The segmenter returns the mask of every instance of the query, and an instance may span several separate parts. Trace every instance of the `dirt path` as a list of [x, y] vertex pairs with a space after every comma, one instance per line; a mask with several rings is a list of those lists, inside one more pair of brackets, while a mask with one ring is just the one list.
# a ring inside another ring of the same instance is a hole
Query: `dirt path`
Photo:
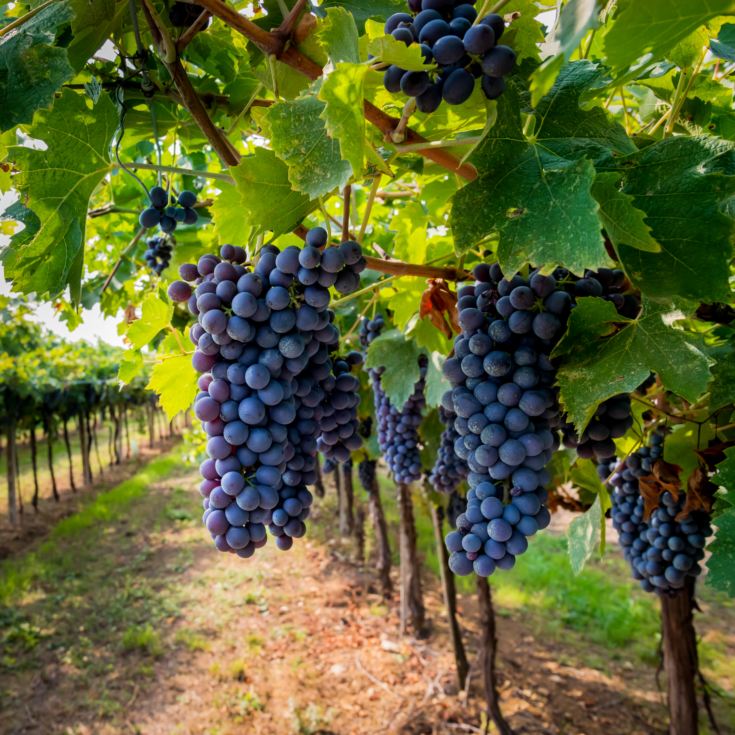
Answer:
[[[482, 718], [478, 681], [472, 678], [469, 696], [457, 692], [439, 592], [430, 586], [427, 603], [434, 630], [427, 641], [399, 637], [395, 603], [386, 605], [374, 589], [372, 574], [349, 563], [339, 539], [326, 544], [304, 538], [290, 553], [279, 552], [270, 544], [248, 562], [216, 552], [205, 537], [192, 503], [198, 479], [170, 459], [164, 473], [122, 513], [112, 513], [106, 522], [64, 537], [21, 599], [0, 614], [0, 733], [58, 735], [367, 735], [371, 733], [440, 734], [481, 732]], [[640, 735], [665, 732], [661, 695], [655, 689], [653, 668], [611, 661], [608, 654], [573, 635], [561, 642], [536, 635], [523, 610], [498, 610], [503, 710], [518, 733], [561, 735]], [[472, 598], [460, 601], [469, 652], [474, 663], [476, 610]], [[326, 538], [334, 516], [328, 506], [317, 505], [314, 521]], [[602, 664], [595, 668], [584, 664], [596, 657]]]

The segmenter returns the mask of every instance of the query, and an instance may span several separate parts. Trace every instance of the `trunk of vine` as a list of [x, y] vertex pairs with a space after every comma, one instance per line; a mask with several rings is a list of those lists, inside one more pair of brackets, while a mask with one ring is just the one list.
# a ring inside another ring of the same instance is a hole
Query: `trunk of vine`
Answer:
[[50, 424], [47, 420], [44, 425], [47, 453], [47, 464], [49, 469], [54, 500], [58, 502], [60, 500], [54, 468], [53, 439], [53, 433]]
[[15, 526], [18, 520], [17, 515], [17, 499], [16, 495], [17, 491], [16, 485], [17, 477], [16, 473], [15, 450], [16, 441], [15, 436], [15, 419], [10, 419], [6, 428], [6, 442], [5, 446], [6, 454], [6, 471], [7, 487], [8, 509], [8, 516], [11, 526]]
[[325, 490], [321, 470], [321, 468], [318, 461], [315, 468], [316, 480], [314, 484], [314, 489], [315, 495], [319, 498], [323, 498], [325, 494]]
[[122, 461], [122, 428], [121, 413], [114, 410], [111, 405], [110, 410], [110, 416], [112, 420], [114, 429], [113, 440], [112, 439], [115, 462], [116, 465], [120, 465]]
[[444, 542], [443, 523], [443, 509], [430, 501], [430, 510], [433, 526], [443, 592], [456, 668], [458, 684], [460, 690], [464, 689], [469, 667], [457, 614], [457, 605], [455, 579], [448, 565], [449, 556]]
[[38, 512], [39, 493], [37, 459], [37, 440], [35, 426], [31, 426], [30, 431], [30, 443], [31, 457], [33, 481], [34, 485], [34, 490], [31, 502], [35, 512]]
[[339, 524], [339, 531], [341, 536], [348, 536], [352, 534], [354, 527], [354, 497], [353, 470], [351, 461], [337, 466], [336, 472], [341, 475], [340, 491], [341, 497], [340, 503]]
[[334, 478], [335, 488], [337, 500], [337, 507], [338, 517], [341, 517], [342, 511], [342, 484], [341, 473], [338, 465], [332, 473]]
[[95, 453], [96, 458], [98, 463], [100, 476], [103, 476], [103, 465], [100, 454], [99, 450], [98, 435], [98, 427], [99, 423], [97, 414], [93, 414], [94, 416], [94, 422], [91, 426], [91, 436], [93, 441]]
[[404, 483], [398, 483], [398, 495], [400, 519], [399, 539], [400, 559], [400, 609], [401, 631], [404, 635], [409, 623], [418, 637], [426, 635], [426, 623], [420, 572], [420, 564], [417, 551], [417, 538], [410, 487]]
[[[388, 599], [392, 594], [392, 583], [390, 573], [392, 560], [387, 525], [382, 505], [377, 475], [372, 471], [373, 481], [370, 487], [364, 488], [368, 495], [369, 510], [375, 539], [376, 551], [376, 559], [375, 564], [381, 584], [383, 596]], [[364, 460], [375, 465], [375, 460]]]
[[487, 715], [494, 723], [500, 735], [512, 735], [513, 732], [503, 716], [500, 707], [497, 686], [496, 660], [497, 654], [497, 641], [495, 617], [490, 586], [486, 578], [477, 576], [477, 588], [480, 617], [480, 667], [482, 671], [487, 711]]
[[69, 466], [69, 479], [72, 492], [76, 492], [77, 488], [75, 483], [73, 467], [73, 458], [70, 439], [68, 429], [68, 421], [66, 417], [63, 420], [63, 435]]
[[88, 438], [86, 421], [83, 413], [80, 413], [78, 417], [78, 424], [83, 470], [83, 483], [86, 485], [91, 483], [93, 479], [91, 470], [89, 453], [88, 448]]
[[363, 564], [365, 560], [365, 510], [362, 504], [359, 504], [356, 509], [354, 534], [356, 550], [356, 560], [359, 564]]
[[123, 407], [123, 418], [125, 439], [126, 451], [126, 459], [130, 459], [131, 455], [131, 445], [129, 425], [128, 412], [127, 407]]
[[86, 451], [88, 459], [88, 464], [90, 472], [90, 482], [93, 482], [93, 474], [91, 458], [92, 452], [92, 445], [93, 441], [90, 416], [89, 411], [85, 411], [84, 415], [86, 426]]
[[155, 433], [154, 416], [154, 412], [153, 408], [147, 404], [146, 409], [148, 424], [149, 444], [149, 448], [153, 448], [155, 444]]
[[668, 703], [670, 722], [669, 731], [670, 735], [696, 735], [698, 731], [698, 709], [696, 680], [698, 672], [698, 657], [695, 631], [693, 621], [693, 598], [694, 586], [693, 582], [674, 596], [661, 596], [662, 637], [664, 668], [667, 677]]
[[109, 465], [110, 467], [114, 465], [115, 461], [113, 445], [113, 432], [112, 423], [108, 427], [108, 432], [107, 445], [109, 461]]
[[24, 514], [24, 507], [22, 493], [22, 489], [20, 467], [17, 440], [14, 442], [13, 451], [17, 492], [17, 499], [18, 511], [21, 516]]

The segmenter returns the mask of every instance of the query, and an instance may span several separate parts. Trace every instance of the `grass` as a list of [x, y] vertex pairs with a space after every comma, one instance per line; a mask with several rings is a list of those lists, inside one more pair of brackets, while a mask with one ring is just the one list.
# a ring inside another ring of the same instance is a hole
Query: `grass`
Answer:
[[121, 639], [121, 643], [122, 647], [125, 652], [139, 652], [154, 658], [158, 658], [163, 655], [164, 649], [159, 633], [149, 624], [143, 625], [136, 625], [128, 627], [123, 633]]
[[[181, 464], [179, 453], [175, 451], [151, 462], [140, 470], [135, 476], [108, 491], [86, 500], [81, 510], [58, 523], [46, 539], [38, 548], [19, 557], [3, 561], [0, 565], [0, 605], [8, 604], [30, 588], [35, 583], [67, 577], [74, 577], [96, 556], [95, 537], [109, 530], [106, 526], [124, 517], [126, 509], [135, 501], [143, 497], [149, 491], [149, 485], [170, 475]], [[84, 540], [83, 544], [68, 544], [71, 539]]]

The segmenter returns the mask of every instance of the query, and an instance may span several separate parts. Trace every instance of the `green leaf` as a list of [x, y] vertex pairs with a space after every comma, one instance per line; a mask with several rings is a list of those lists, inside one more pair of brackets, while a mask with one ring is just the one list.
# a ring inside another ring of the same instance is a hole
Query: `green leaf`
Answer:
[[725, 459], [720, 462], [716, 465], [716, 472], [712, 477], [712, 481], [717, 485], [726, 491], [723, 500], [731, 506], [735, 506], [735, 447], [731, 447], [725, 450]]
[[321, 115], [325, 107], [317, 98], [309, 96], [273, 105], [263, 117], [270, 131], [271, 143], [275, 154], [288, 165], [288, 178], [293, 188], [308, 195], [312, 199], [329, 194], [332, 190], [342, 188], [350, 179], [352, 171], [349, 162], [342, 160], [339, 143], [328, 136]]
[[385, 368], [381, 376], [381, 384], [391, 403], [397, 408], [401, 409], [413, 392], [415, 384], [420, 378], [418, 362], [420, 351], [412, 341], [406, 339], [404, 335], [397, 330], [391, 330], [382, 334], [371, 343], [367, 353], [365, 365], [370, 368]]
[[129, 4], [126, 0], [93, 0], [67, 0], [74, 11], [74, 19], [72, 23], [72, 39], [68, 49], [70, 61], [75, 70], [79, 71], [104, 43], [109, 38], [119, 30], [124, 19], [128, 18]]
[[423, 71], [431, 67], [424, 62], [419, 43], [408, 45], [390, 35], [384, 35], [370, 40], [368, 44], [368, 53], [373, 55], [378, 60], [388, 64], [393, 64], [407, 71]]
[[735, 62], [735, 24], [731, 23], [727, 23], [722, 26], [717, 39], [710, 40], [710, 50], [715, 56], [726, 61]]
[[674, 137], [657, 142], [622, 162], [621, 170], [624, 174], [623, 193], [633, 197], [634, 206], [645, 213], [646, 221], [662, 250], [657, 253], [648, 253], [622, 244], [617, 250], [627, 274], [637, 287], [649, 296], [657, 298], [677, 297], [709, 302], [729, 297], [728, 266], [732, 253], [731, 239], [735, 223], [724, 211], [725, 205], [735, 194], [735, 147], [732, 143], [704, 137]]
[[[237, 209], [227, 213], [226, 219], [221, 221], [224, 227], [230, 217], [238, 218], [242, 224], [252, 226], [259, 234], [270, 230], [276, 235], [291, 231], [315, 207], [306, 196], [292, 190], [288, 177], [288, 167], [280, 161], [272, 151], [256, 147], [254, 155], [244, 158], [238, 166], [230, 168], [230, 173], [235, 180], [240, 197]], [[231, 221], [228, 231], [235, 227], [235, 223]]]
[[120, 360], [120, 364], [118, 370], [118, 379], [124, 384], [128, 384], [142, 373], [144, 369], [144, 363], [142, 354], [136, 349], [132, 349], [124, 352]]
[[354, 19], [361, 33], [368, 18], [376, 18], [384, 21], [391, 15], [397, 12], [406, 12], [406, 6], [404, 0], [370, 0], [369, 4], [361, 0], [325, 0], [319, 7], [325, 9], [337, 7], [345, 9]]
[[425, 395], [427, 405], [431, 407], [438, 407], [445, 392], [451, 388], [451, 386], [443, 373], [442, 369], [445, 359], [443, 355], [437, 352], [432, 352], [429, 356], [428, 368], [427, 370]]
[[210, 208], [212, 214], [215, 234], [221, 244], [230, 243], [242, 245], [247, 244], [253, 231], [243, 220], [241, 208], [241, 193], [238, 187], [218, 182], [219, 193]]
[[604, 40], [605, 58], [609, 65], [620, 70], [637, 62], [648, 51], [653, 59], [659, 59], [683, 39], [710, 19], [735, 12], [735, 3], [731, 0], [646, 0], [645, 4], [637, 0], [619, 0], [614, 21]]
[[590, 29], [597, 27], [600, 8], [598, 0], [570, 0], [563, 8], [553, 32], [548, 39], [547, 45], [552, 53], [533, 74], [531, 80], [532, 103], [535, 107], [542, 97], [547, 94], [552, 87], [559, 71], [565, 63], [578, 48], [581, 41]]
[[191, 364], [191, 356], [185, 354], [164, 355], [154, 366], [147, 388], [154, 391], [159, 395], [160, 403], [170, 421], [179, 413], [189, 410], [198, 392], [197, 380], [198, 376]]
[[357, 64], [339, 63], [324, 81], [319, 92], [319, 99], [326, 103], [320, 117], [325, 121], [328, 135], [338, 141], [342, 158], [348, 161], [355, 175], [360, 175], [364, 168], [366, 137], [366, 125], [363, 111], [364, 83], [367, 67]]
[[327, 53], [331, 61], [335, 64], [342, 62], [359, 63], [360, 59], [358, 39], [358, 31], [353, 16], [342, 7], [327, 8], [326, 19], [318, 26], [317, 37]]
[[718, 351], [712, 355], [716, 360], [712, 370], [712, 381], [710, 385], [710, 402], [709, 407], [711, 412], [728, 405], [735, 404], [735, 350], [729, 347]]
[[85, 96], [65, 89], [50, 112], [39, 112], [29, 132], [31, 137], [45, 141], [46, 151], [17, 146], [10, 147], [9, 156], [20, 173], [14, 178], [14, 184], [40, 221], [40, 227], [31, 241], [13, 238], [4, 258], [7, 277], [12, 279], [16, 290], [52, 296], [61, 293], [68, 284], [74, 293], [78, 293], [85, 239], [86, 219], [90, 196], [110, 169], [109, 146], [117, 124], [117, 117], [113, 106], [107, 97], [102, 97], [92, 110], [88, 107]]
[[612, 305], [599, 299], [583, 298], [572, 311], [567, 332], [553, 354], [562, 359], [557, 375], [561, 402], [577, 430], [584, 429], [600, 403], [616, 394], [633, 392], [653, 372], [657, 373], [666, 388], [693, 403], [705, 392], [710, 375], [708, 359], [687, 334], [672, 325], [686, 316], [670, 304], [662, 304], [643, 299], [643, 310], [637, 319], [627, 321], [619, 330], [615, 326], [623, 323]]
[[599, 77], [598, 69], [586, 61], [565, 66], [551, 92], [541, 102], [537, 110], [538, 127], [533, 137], [527, 137], [522, 127], [520, 100], [511, 87], [497, 103], [497, 122], [470, 158], [480, 173], [478, 179], [461, 189], [454, 197], [451, 220], [457, 250], [464, 253], [493, 232], [499, 236], [498, 258], [505, 272], [514, 272], [530, 261], [535, 266], [554, 266], [560, 264], [577, 271], [611, 264], [602, 240], [597, 203], [590, 192], [596, 177], [593, 161], [610, 164], [615, 156], [632, 152], [634, 147], [620, 126], [609, 120], [601, 109], [584, 111], [579, 108], [579, 94]]
[[688, 480], [693, 471], [699, 466], [699, 461], [696, 453], [698, 449], [706, 447], [708, 442], [717, 436], [711, 424], [706, 423], [701, 426], [689, 423], [671, 426], [671, 432], [667, 435], [664, 447], [664, 460], [681, 468], [679, 475], [683, 487], [687, 487]]
[[633, 197], [624, 193], [618, 186], [620, 178], [618, 174], [610, 172], [598, 173], [592, 188], [592, 194], [600, 206], [599, 217], [611, 241], [616, 247], [624, 244], [639, 250], [651, 252], [659, 252], [661, 247], [652, 236], [650, 228], [645, 221], [645, 214], [633, 205]]
[[577, 575], [581, 573], [587, 561], [600, 546], [602, 541], [601, 529], [604, 523], [604, 516], [601, 503], [601, 495], [597, 495], [591, 507], [584, 514], [575, 516], [568, 527], [567, 534], [568, 555], [573, 573]]
[[510, 46], [516, 52], [518, 64], [526, 59], [539, 60], [539, 45], [544, 42], [544, 26], [538, 18], [538, 6], [535, 0], [511, 0], [503, 9], [503, 13], [506, 17], [510, 16], [511, 20], [503, 35], [502, 44]]
[[45, 8], [17, 29], [0, 38], [0, 131], [4, 131], [23, 123], [30, 123], [36, 110], [51, 107], [55, 93], [63, 83], [73, 76], [74, 70], [69, 62], [67, 50], [54, 45], [57, 37], [73, 18], [73, 12], [67, 4], [55, 3]]
[[126, 331], [126, 336], [134, 348], [139, 349], [150, 343], [159, 332], [170, 325], [173, 314], [173, 306], [170, 302], [160, 299], [156, 293], [150, 293], [143, 300], [141, 310], [141, 318], [133, 322]]
[[716, 518], [717, 529], [714, 540], [710, 543], [708, 549], [712, 553], [707, 562], [708, 574], [706, 578], [708, 585], [715, 589], [725, 592], [731, 597], [735, 597], [735, 508], [730, 508]]

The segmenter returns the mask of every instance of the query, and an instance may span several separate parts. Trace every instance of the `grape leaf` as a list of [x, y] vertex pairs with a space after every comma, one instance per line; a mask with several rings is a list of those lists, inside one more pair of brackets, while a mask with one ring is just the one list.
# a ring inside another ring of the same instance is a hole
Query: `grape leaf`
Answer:
[[666, 438], [664, 449], [664, 460], [680, 469], [679, 475], [682, 487], [687, 487], [690, 476], [699, 466], [699, 461], [696, 453], [699, 448], [706, 447], [708, 442], [716, 436], [714, 429], [710, 424], [697, 425], [688, 423], [673, 426]]
[[111, 35], [118, 31], [129, 10], [129, 3], [124, 0], [96, 0], [92, 3], [88, 0], [67, 0], [68, 4], [73, 8], [74, 16], [72, 23], [72, 39], [68, 49], [70, 61], [75, 70], [79, 71]]
[[142, 353], [136, 349], [125, 350], [120, 360], [118, 371], [118, 379], [124, 384], [128, 384], [142, 373], [144, 369], [144, 363]]
[[253, 228], [243, 221], [241, 206], [241, 192], [238, 187], [218, 182], [219, 193], [211, 207], [215, 234], [221, 244], [230, 243], [245, 245], [253, 232]]
[[158, 333], [169, 326], [173, 313], [173, 306], [170, 302], [160, 299], [156, 293], [150, 293], [143, 300], [141, 310], [141, 318], [132, 322], [125, 335], [135, 349], [139, 349], [151, 342]]
[[538, 18], [538, 8], [536, 0], [511, 0], [503, 9], [503, 14], [511, 19], [510, 24], [504, 32], [501, 43], [510, 46], [516, 53], [518, 63], [529, 58], [539, 60], [539, 46], [544, 40], [544, 32], [542, 23]]
[[614, 21], [605, 37], [604, 46], [606, 60], [610, 66], [620, 69], [630, 66], [640, 59], [645, 52], [650, 52], [650, 58], [660, 58], [688, 35], [710, 19], [735, 12], [735, 3], [731, 0], [648, 0], [644, 3], [634, 0], [619, 0]]
[[343, 8], [352, 15], [361, 33], [368, 18], [376, 18], [385, 20], [391, 15], [397, 12], [406, 12], [406, 6], [404, 0], [370, 0], [369, 4], [359, 0], [326, 0], [319, 7], [325, 9], [337, 7]]
[[338, 142], [327, 135], [321, 115], [326, 105], [314, 97], [301, 97], [296, 100], [281, 102], [271, 107], [264, 116], [264, 121], [269, 129], [272, 148], [276, 154], [288, 167], [288, 178], [295, 190], [306, 194], [311, 198], [318, 198], [344, 186], [349, 181], [352, 171], [349, 163], [342, 159]]
[[653, 372], [657, 373], [666, 388], [693, 402], [705, 391], [710, 376], [708, 359], [687, 334], [672, 325], [686, 316], [670, 304], [654, 302], [644, 298], [642, 313], [636, 319], [625, 322], [611, 334], [613, 326], [622, 322], [611, 303], [595, 299], [581, 299], [570, 315], [568, 330], [553, 354], [562, 360], [557, 374], [561, 402], [577, 430], [584, 429], [600, 403], [614, 395], [632, 392]]
[[412, 44], [408, 46], [390, 35], [383, 35], [368, 41], [368, 53], [384, 63], [396, 65], [407, 71], [422, 71], [431, 67], [424, 62], [419, 44]]
[[722, 26], [720, 30], [717, 39], [710, 40], [710, 50], [716, 57], [731, 62], [735, 62], [735, 23], [727, 23]]
[[442, 367], [445, 359], [443, 355], [437, 352], [432, 352], [429, 356], [428, 368], [427, 369], [425, 395], [427, 405], [431, 407], [438, 407], [445, 392], [452, 387], [443, 373]]
[[710, 410], [714, 411], [724, 406], [735, 404], [735, 353], [732, 348], [724, 348], [712, 354], [716, 361], [712, 369], [713, 378], [710, 387]]
[[370, 344], [365, 363], [366, 367], [385, 368], [381, 376], [381, 384], [391, 403], [397, 408], [401, 409], [413, 392], [415, 384], [419, 379], [420, 375], [418, 363], [420, 352], [416, 345], [397, 330], [390, 330], [380, 335]]
[[[227, 219], [231, 216], [260, 233], [271, 231], [276, 235], [291, 231], [315, 207], [305, 195], [292, 190], [289, 182], [287, 166], [279, 160], [272, 151], [256, 147], [254, 155], [244, 158], [238, 166], [230, 168], [230, 173], [235, 180], [240, 197], [239, 202], [240, 212], [236, 209], [227, 213]], [[225, 221], [220, 217], [220, 226], [225, 226]]]
[[712, 554], [706, 563], [708, 569], [707, 584], [713, 588], [727, 593], [730, 597], [735, 597], [735, 508], [730, 508], [723, 513], [717, 516], [715, 523], [717, 528], [714, 540], [709, 544], [708, 549]]
[[[623, 193], [633, 197], [634, 206], [645, 213], [646, 221], [662, 251], [650, 254], [623, 244], [617, 250], [628, 277], [647, 295], [658, 298], [680, 297], [709, 302], [719, 299], [727, 299], [729, 294], [728, 266], [732, 253], [731, 239], [735, 223], [723, 210], [726, 204], [735, 194], [735, 145], [729, 142], [701, 137], [674, 137], [657, 142], [623, 161], [620, 169], [624, 173]], [[706, 237], [706, 246], [702, 247], [702, 237]]]
[[317, 37], [327, 53], [331, 61], [335, 64], [342, 62], [359, 63], [360, 57], [358, 39], [358, 33], [354, 18], [344, 8], [336, 7], [327, 9], [325, 20], [321, 23], [317, 32]]
[[74, 13], [66, 3], [56, 3], [45, 8], [18, 28], [0, 38], [0, 131], [4, 131], [23, 123], [31, 123], [35, 110], [50, 107], [55, 93], [63, 83], [73, 76], [74, 70], [69, 62], [67, 50], [54, 45], [56, 38], [72, 19]]
[[153, 367], [150, 379], [146, 387], [159, 395], [160, 403], [170, 421], [179, 413], [189, 410], [198, 392], [197, 380], [198, 376], [191, 364], [191, 356], [186, 354], [174, 354], [172, 355], [163, 355]]
[[522, 128], [520, 99], [512, 87], [498, 101], [496, 122], [470, 158], [480, 172], [478, 179], [464, 187], [454, 196], [451, 219], [457, 251], [465, 252], [483, 238], [493, 233], [499, 235], [498, 258], [505, 271], [514, 272], [530, 261], [537, 266], [562, 264], [573, 270], [609, 265], [610, 261], [604, 248], [597, 211], [598, 205], [591, 192], [595, 177], [595, 167], [590, 159], [611, 165], [615, 156], [633, 151], [634, 147], [620, 126], [610, 121], [601, 109], [583, 111], [578, 106], [580, 93], [599, 76], [599, 69], [587, 62], [578, 62], [565, 67], [549, 94], [543, 98], [537, 110], [539, 128], [528, 138]]
[[601, 530], [604, 526], [605, 521], [601, 501], [601, 495], [598, 494], [590, 508], [584, 513], [573, 518], [567, 530], [567, 541], [569, 560], [573, 572], [576, 576], [581, 573], [586, 563], [596, 550], [601, 548], [603, 541]]
[[720, 499], [731, 506], [735, 506], [735, 447], [731, 447], [725, 450], [725, 459], [718, 463], [716, 467], [716, 472], [712, 477], [713, 482], [726, 491], [724, 496]]
[[342, 159], [348, 161], [355, 175], [360, 175], [364, 167], [366, 139], [366, 126], [363, 110], [363, 97], [364, 81], [368, 68], [359, 64], [339, 63], [324, 81], [319, 92], [319, 99], [326, 103], [320, 117], [326, 122], [327, 133], [339, 142]]
[[534, 107], [546, 93], [551, 89], [558, 73], [564, 64], [578, 48], [581, 41], [590, 29], [597, 27], [600, 9], [598, 0], [570, 0], [562, 9], [555, 27], [546, 44], [547, 51], [551, 54], [532, 75], [531, 81], [532, 103]]
[[109, 148], [117, 123], [115, 108], [105, 95], [91, 110], [83, 96], [66, 89], [57, 100], [52, 110], [39, 112], [30, 131], [31, 137], [42, 140], [48, 148], [43, 150], [17, 146], [10, 147], [9, 156], [19, 171], [13, 183], [42, 223], [30, 242], [14, 237], [4, 256], [7, 276], [12, 279], [16, 290], [55, 295], [70, 285], [74, 301], [79, 299], [81, 270], [84, 248], [87, 210], [90, 196], [111, 168]]
[[633, 248], [649, 252], [659, 252], [661, 247], [652, 236], [650, 227], [645, 223], [645, 214], [633, 205], [633, 197], [626, 194], [618, 188], [619, 175], [612, 172], [598, 173], [592, 188], [592, 194], [599, 204], [599, 216], [609, 238], [616, 247], [625, 244]]

